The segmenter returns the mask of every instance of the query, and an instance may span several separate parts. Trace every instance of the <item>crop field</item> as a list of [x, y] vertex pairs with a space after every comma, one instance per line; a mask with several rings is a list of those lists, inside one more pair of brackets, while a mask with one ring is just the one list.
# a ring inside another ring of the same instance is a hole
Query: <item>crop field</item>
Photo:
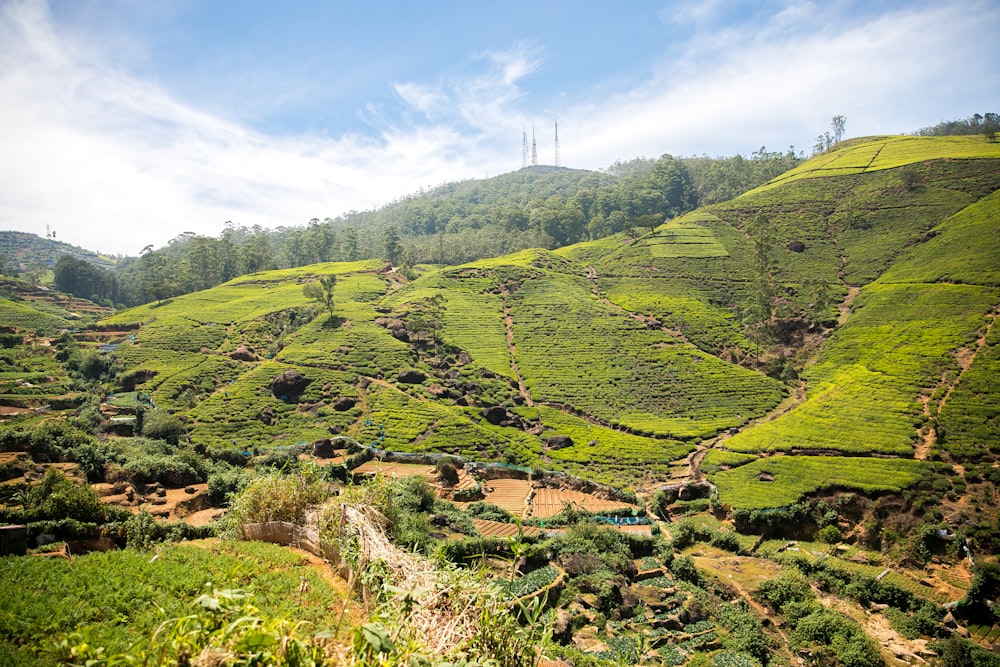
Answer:
[[29, 330], [45, 335], [55, 335], [59, 330], [71, 327], [70, 321], [59, 316], [41, 311], [26, 303], [14, 301], [4, 298], [0, 298], [0, 326], [15, 327], [20, 330]]
[[728, 296], [707, 287], [704, 283], [694, 285], [689, 280], [654, 278], [607, 278], [598, 281], [604, 295], [615, 304], [628, 311], [652, 315], [669, 327], [682, 331], [687, 339], [704, 351], [717, 355], [726, 349], [738, 348], [748, 350], [754, 348], [753, 344], [741, 331], [738, 320], [732, 311], [712, 305], [712, 301], [728, 300]]
[[702, 471], [706, 473], [712, 473], [741, 466], [758, 459], [758, 457], [751, 455], [716, 448], [708, 451], [702, 460], [701, 467]]
[[824, 449], [855, 453], [908, 454], [914, 441], [921, 410], [918, 400], [919, 392], [931, 390], [943, 373], [958, 366], [953, 350], [974, 340], [983, 323], [983, 315], [1000, 297], [995, 290], [973, 286], [941, 284], [926, 285], [888, 284], [881, 281], [865, 288], [855, 303], [855, 311], [848, 323], [834, 334], [814, 364], [803, 375], [809, 384], [808, 400], [785, 415], [737, 435], [726, 442], [726, 448], [743, 452]]
[[1000, 245], [1000, 226], [996, 222], [1000, 212], [1000, 193], [996, 193], [963, 209], [943, 222], [932, 230], [933, 238], [908, 250], [905, 262], [894, 265], [885, 281], [930, 283], [947, 282], [987, 286], [1000, 286], [1000, 264], [997, 260], [997, 249]]
[[929, 160], [945, 158], [954, 159], [983, 159], [1000, 158], [1000, 144], [988, 142], [981, 135], [944, 137], [896, 136], [862, 141], [824, 156], [810, 160], [751, 192], [755, 194], [799, 179], [842, 175], [889, 169]]
[[899, 491], [913, 484], [928, 468], [928, 463], [906, 459], [885, 459], [849, 457], [775, 456], [754, 461], [733, 469], [714, 473], [710, 477], [718, 487], [720, 500], [725, 504], [746, 509], [759, 509], [785, 507], [796, 502], [804, 495], [825, 489], [836, 488], [866, 492]]
[[512, 523], [504, 523], [500, 522], [473, 518], [472, 522], [474, 526], [484, 538], [515, 538], [520, 534], [527, 536], [534, 536], [540, 533], [540, 529], [532, 526], [522, 526]]
[[614, 461], [631, 461], [637, 463], [655, 463], [675, 460], [686, 456], [692, 449], [691, 445], [674, 440], [643, 437], [608, 428], [540, 404], [535, 408], [522, 409], [522, 415], [535, 410], [543, 425], [558, 434], [570, 436], [573, 440], [573, 446], [548, 451], [548, 455], [554, 459], [564, 461], [577, 461], [583, 463], [610, 463]]
[[602, 499], [582, 492], [564, 489], [540, 488], [535, 491], [531, 501], [530, 516], [543, 519], [557, 515], [563, 512], [567, 504], [586, 511], [594, 513], [606, 512], [635, 507], [626, 503]]
[[760, 414], [779, 401], [783, 393], [780, 383], [758, 374], [733, 366], [679, 341], [664, 331], [650, 330], [627, 315], [598, 301], [584, 286], [555, 280], [527, 282], [509, 298], [514, 327], [518, 366], [535, 399], [564, 404], [596, 416], [611, 423], [619, 423], [641, 432], [680, 438], [704, 437]]
[[70, 560], [25, 556], [4, 558], [0, 581], [6, 591], [19, 590], [22, 594], [0, 596], [0, 617], [5, 618], [0, 635], [0, 661], [16, 656], [27, 664], [56, 664], [54, 639], [81, 631], [92, 645], [106, 646], [108, 653], [122, 652], [135, 642], [147, 641], [165, 619], [186, 616], [194, 612], [196, 598], [205, 593], [235, 587], [254, 595], [251, 601], [263, 614], [296, 618], [305, 622], [304, 633], [311, 634], [331, 628], [330, 610], [341, 606], [343, 593], [333, 588], [319, 570], [308, 566], [306, 557], [279, 546], [257, 542], [218, 542], [199, 546], [165, 545], [157, 549], [157, 558], [150, 559], [150, 554], [132, 549], [90, 553]]
[[483, 489], [487, 491], [486, 501], [503, 509], [516, 517], [523, 518], [527, 516], [529, 511], [528, 498], [531, 491], [531, 481], [515, 479], [494, 479], [486, 482]]
[[715, 217], [703, 212], [696, 212], [671, 221], [657, 228], [646, 242], [654, 258], [670, 258], [691, 257], [695, 258], [716, 257], [725, 257], [729, 254], [725, 246], [717, 240], [710, 227], [702, 223], [717, 221]]
[[474, 363], [499, 375], [507, 377], [512, 376], [510, 355], [508, 350], [503, 319], [503, 301], [497, 293], [500, 281], [492, 271], [472, 269], [454, 269], [424, 278], [410, 286], [402, 293], [408, 301], [414, 301], [423, 291], [439, 295], [445, 300], [439, 323], [439, 334], [443, 341], [467, 352]]
[[1000, 376], [1000, 327], [994, 323], [984, 345], [967, 371], [963, 374], [941, 409], [937, 422], [938, 445], [954, 457], [981, 460], [988, 452], [994, 455], [1000, 454], [1000, 388], [997, 383]]

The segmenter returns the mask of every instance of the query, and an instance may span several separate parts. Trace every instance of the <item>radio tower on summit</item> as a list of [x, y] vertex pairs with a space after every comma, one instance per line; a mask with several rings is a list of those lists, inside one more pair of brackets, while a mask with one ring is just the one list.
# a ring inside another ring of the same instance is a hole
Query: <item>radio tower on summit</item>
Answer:
[[527, 135], [526, 130], [524, 126], [522, 126], [522, 168], [528, 167], [528, 150]]
[[559, 146], [558, 125], [558, 121], [555, 121], [554, 151], [554, 164], [557, 168], [560, 164], [560, 151]]
[[533, 126], [532, 134], [531, 157], [531, 166], [537, 166], [537, 148], [535, 138], [535, 131]]

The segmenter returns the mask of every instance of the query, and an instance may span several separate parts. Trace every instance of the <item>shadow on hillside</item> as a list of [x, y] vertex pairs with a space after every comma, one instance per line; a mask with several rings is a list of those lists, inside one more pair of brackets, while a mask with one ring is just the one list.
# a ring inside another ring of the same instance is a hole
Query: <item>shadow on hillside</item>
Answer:
[[321, 325], [321, 328], [325, 330], [331, 330], [339, 328], [346, 322], [346, 319], [338, 316], [332, 315], [327, 318]]

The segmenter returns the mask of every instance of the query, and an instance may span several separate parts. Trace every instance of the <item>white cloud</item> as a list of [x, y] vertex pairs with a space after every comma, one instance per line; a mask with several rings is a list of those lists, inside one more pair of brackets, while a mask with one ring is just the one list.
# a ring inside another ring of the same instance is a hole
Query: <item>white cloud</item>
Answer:
[[[372, 106], [361, 111], [371, 134], [271, 136], [176, 99], [155, 84], [130, 75], [87, 39], [55, 30], [44, 3], [29, 1], [0, 5], [0, 226], [42, 233], [50, 223], [61, 239], [96, 250], [134, 254], [147, 243], [159, 245], [185, 231], [216, 235], [226, 221], [268, 227], [303, 224], [309, 219], [374, 207], [422, 187], [519, 167], [521, 127], [539, 118], [559, 118], [562, 164], [593, 169], [639, 155], [749, 152], [764, 144], [774, 151], [793, 143], [804, 150], [835, 114], [846, 114], [849, 135], [911, 130], [943, 118], [994, 110], [997, 81], [988, 56], [999, 11], [987, 3], [904, 10], [842, 28], [827, 6], [797, 3], [764, 25], [732, 25], [672, 46], [671, 55], [644, 85], [597, 100], [564, 99], [559, 109], [529, 109], [540, 104], [525, 92], [527, 78], [543, 66], [540, 47], [522, 42], [505, 51], [486, 51], [465, 65], [472, 73], [391, 84], [405, 112]], [[549, 129], [539, 130], [539, 155], [550, 155]], [[706, 20], [721, 11], [715, 4], [706, 15], [690, 14], [691, 21]], [[954, 109], [954, 99], [970, 100], [979, 106]]]
[[896, 12], [845, 29], [828, 22], [832, 17], [809, 13], [817, 8], [805, 4], [796, 7], [795, 20], [817, 28], [810, 32], [797, 31], [793, 39], [773, 39], [772, 26], [787, 27], [788, 13], [763, 31], [747, 27], [741, 33], [725, 32], [725, 39], [701, 39], [689, 45], [687, 53], [646, 85], [599, 104], [584, 105], [564, 115], [567, 140], [561, 143], [566, 162], [594, 168], [607, 164], [607, 146], [616, 146], [619, 156], [672, 154], [745, 154], [764, 144], [773, 150], [786, 148], [791, 141], [808, 152], [812, 138], [826, 129], [832, 115], [846, 114], [849, 136], [910, 131], [937, 121], [939, 113], [952, 118], [971, 114], [981, 107], [955, 108], [955, 99], [978, 99], [984, 108], [996, 104], [992, 94], [997, 78], [982, 53], [998, 23], [998, 9], [985, 5], [956, 9], [956, 5]]

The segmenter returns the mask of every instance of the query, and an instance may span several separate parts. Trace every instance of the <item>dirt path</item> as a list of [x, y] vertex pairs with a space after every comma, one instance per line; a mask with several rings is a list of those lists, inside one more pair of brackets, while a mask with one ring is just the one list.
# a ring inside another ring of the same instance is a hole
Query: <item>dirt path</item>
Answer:
[[532, 407], [535, 405], [530, 393], [519, 370], [516, 359], [516, 346], [514, 340], [514, 321], [504, 297], [502, 309], [505, 329], [505, 333], [510, 359], [510, 367], [517, 381], [518, 389], [520, 395], [524, 400], [527, 406]]
[[946, 387], [944, 394], [932, 409], [932, 399], [933, 393], [921, 395], [919, 398], [924, 416], [928, 418], [928, 424], [920, 433], [920, 438], [915, 450], [914, 457], [919, 460], [926, 460], [937, 440], [937, 433], [934, 424], [964, 375], [969, 369], [981, 351], [985, 348], [987, 340], [1000, 314], [1000, 310], [995, 310], [987, 314], [988, 321], [981, 335], [977, 338], [974, 347], [960, 347], [954, 352], [959, 368], [957, 375], [950, 381], [947, 376], [948, 371], [943, 372], [937, 388]]
[[839, 315], [838, 322], [838, 326], [844, 325], [853, 311], [851, 307], [854, 301], [860, 292], [861, 288], [856, 286], [848, 286], [848, 293], [843, 301], [838, 306]]

